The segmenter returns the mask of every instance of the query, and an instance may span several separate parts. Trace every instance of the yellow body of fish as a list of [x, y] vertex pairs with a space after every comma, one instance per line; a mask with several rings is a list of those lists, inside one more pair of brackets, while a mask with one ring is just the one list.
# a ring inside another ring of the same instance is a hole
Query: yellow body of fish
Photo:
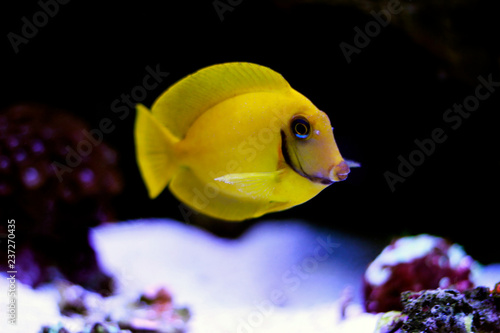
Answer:
[[339, 153], [328, 116], [317, 108], [305, 97], [293, 89], [281, 75], [266, 67], [249, 63], [226, 63], [205, 68], [179, 81], [164, 92], [157, 100], [150, 111], [144, 106], [138, 103], [135, 130], [135, 138], [138, 164], [151, 198], [158, 196], [167, 186], [178, 199], [188, 206], [206, 215], [225, 220], [238, 221], [289, 208], [309, 200], [333, 182], [346, 179], [349, 168]]

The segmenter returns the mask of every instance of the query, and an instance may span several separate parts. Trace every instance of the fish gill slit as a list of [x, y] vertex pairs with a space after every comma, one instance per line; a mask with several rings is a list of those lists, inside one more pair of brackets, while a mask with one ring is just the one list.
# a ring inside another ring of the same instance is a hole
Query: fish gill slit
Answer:
[[299, 164], [299, 169], [298, 169], [293, 165], [288, 148], [286, 143], [287, 141], [286, 137], [286, 133], [282, 130], [280, 131], [281, 135], [281, 145], [282, 153], [284, 157], [286, 164], [293, 170], [300, 175], [311, 180], [312, 180], [302, 169], [301, 164], [300, 166], [300, 161], [297, 160]]

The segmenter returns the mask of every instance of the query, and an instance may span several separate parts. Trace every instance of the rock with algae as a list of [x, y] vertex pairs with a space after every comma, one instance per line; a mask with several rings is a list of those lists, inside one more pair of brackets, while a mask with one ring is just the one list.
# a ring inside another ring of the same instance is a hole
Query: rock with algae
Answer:
[[417, 332], [440, 333], [450, 332], [459, 333], [489, 333], [500, 332], [500, 283], [498, 283], [493, 291], [485, 287], [478, 287], [462, 293], [453, 289], [440, 289], [417, 292], [404, 292], [401, 297], [404, 308], [401, 312], [397, 311], [392, 311], [385, 314], [379, 320], [375, 333], [412, 333]]

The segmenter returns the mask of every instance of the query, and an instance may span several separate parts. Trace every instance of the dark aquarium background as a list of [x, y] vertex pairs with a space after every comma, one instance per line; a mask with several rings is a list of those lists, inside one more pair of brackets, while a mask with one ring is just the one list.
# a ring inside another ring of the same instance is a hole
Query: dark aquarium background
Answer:
[[[368, 237], [385, 244], [395, 236], [428, 233], [444, 237], [463, 245], [467, 253], [482, 263], [498, 262], [500, 162], [499, 145], [500, 65], [499, 22], [490, 1], [443, 1], [438, 4], [430, 1], [259, 1], [241, 0], [108, 2], [54, 1], [28, 1], [4, 3], [1, 13], [1, 107], [4, 111], [21, 103], [35, 103], [51, 110], [63, 110], [81, 120], [98, 144], [90, 148], [89, 158], [102, 152], [101, 141], [117, 152], [113, 167], [120, 175], [115, 192], [107, 187], [98, 191], [113, 194], [113, 198], [105, 197], [107, 207], [113, 210], [113, 220], [119, 221], [149, 217], [167, 217], [199, 225], [225, 237], [236, 237], [250, 226], [264, 219], [303, 219], [312, 224]], [[178, 208], [180, 203], [166, 190], [157, 200], [149, 200], [137, 167], [133, 140], [134, 104], [140, 102], [148, 106], [167, 88], [181, 78], [205, 66], [232, 61], [252, 62], [267, 66], [281, 73], [291, 85], [329, 115], [340, 151], [344, 157], [361, 163], [362, 168], [352, 169], [347, 180], [329, 187], [312, 200], [298, 207], [239, 224], [217, 222]], [[44, 208], [34, 208], [44, 197], [57, 196], [56, 191], [44, 189], [40, 196], [16, 198], [6, 192], [0, 200], [2, 212], [31, 211], [34, 219], [43, 223]], [[78, 209], [78, 216], [93, 216], [90, 226], [98, 223], [89, 210], [101, 203], [91, 203]], [[0, 179], [21, 185], [23, 176], [13, 171]], [[53, 228], [60, 232], [61, 226], [53, 224], [46, 228], [26, 228], [27, 233]], [[61, 172], [64, 179], [74, 179], [76, 172]], [[63, 233], [70, 234], [75, 230], [66, 224]], [[68, 224], [72, 220], [70, 211], [63, 214]], [[94, 162], [91, 169], [98, 173], [101, 168]], [[81, 134], [82, 128], [75, 125], [74, 131]]]

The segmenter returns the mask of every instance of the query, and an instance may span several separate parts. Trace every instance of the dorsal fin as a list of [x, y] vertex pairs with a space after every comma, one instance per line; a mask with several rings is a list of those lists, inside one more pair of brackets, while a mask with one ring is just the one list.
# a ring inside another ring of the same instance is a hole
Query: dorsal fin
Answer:
[[214, 65], [200, 70], [180, 80], [164, 92], [153, 104], [152, 112], [157, 120], [170, 130], [170, 132], [179, 138], [183, 138], [194, 121], [203, 113], [215, 105], [227, 99], [238, 95], [252, 92], [281, 90], [290, 88], [288, 82], [278, 73], [266, 67], [251, 63], [237, 62]]

